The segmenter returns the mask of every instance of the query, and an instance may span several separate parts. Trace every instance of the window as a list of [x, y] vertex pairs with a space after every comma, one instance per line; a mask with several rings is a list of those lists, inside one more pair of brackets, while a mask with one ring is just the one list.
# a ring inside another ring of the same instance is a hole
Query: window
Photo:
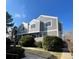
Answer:
[[32, 27], [30, 28], [35, 28], [35, 24], [34, 24], [30, 26]]
[[23, 26], [23, 31], [25, 29]]
[[63, 32], [62, 31], [62, 27], [61, 23], [57, 24], [59, 25], [59, 31]]
[[47, 22], [46, 25], [47, 26], [51, 26], [51, 22]]

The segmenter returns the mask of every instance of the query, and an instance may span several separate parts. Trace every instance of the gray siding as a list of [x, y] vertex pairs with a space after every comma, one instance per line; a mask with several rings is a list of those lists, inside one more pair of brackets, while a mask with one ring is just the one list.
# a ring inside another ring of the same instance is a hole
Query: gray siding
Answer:
[[[41, 16], [42, 17], [38, 17], [37, 20], [39, 20], [44, 23], [44, 31], [47, 30], [51, 30], [58, 29], [57, 26], [57, 22], [58, 24], [57, 20], [59, 19], [55, 18], [49, 18]], [[45, 24], [46, 23], [48, 22], [51, 22], [51, 26], [46, 27]]]
[[[38, 18], [34, 19], [29, 23], [28, 27], [25, 28], [25, 32], [23, 32], [22, 27], [23, 29], [23, 25], [20, 29], [19, 28], [20, 32], [29, 34], [33, 35], [32, 34], [36, 36], [38, 39], [38, 37], [42, 37], [47, 35], [52, 36], [57, 36], [62, 37], [62, 24], [57, 20], [59, 20], [58, 17], [48, 16], [42, 15], [44, 16], [39, 16]], [[51, 23], [50, 26], [47, 26], [46, 23], [47, 23], [50, 22]], [[30, 26], [32, 25], [35, 24], [35, 27], [33, 28]], [[41, 39], [40, 38], [40, 40], [41, 40]]]
[[51, 36], [57, 36], [57, 31], [50, 31], [46, 33], [48, 34], [46, 35]]
[[[33, 20], [33, 24], [31, 21], [31, 24], [29, 26], [29, 33], [41, 32], [40, 31], [40, 21], [36, 21], [35, 23]], [[35, 24], [35, 28], [31, 28], [31, 27], [34, 23]]]

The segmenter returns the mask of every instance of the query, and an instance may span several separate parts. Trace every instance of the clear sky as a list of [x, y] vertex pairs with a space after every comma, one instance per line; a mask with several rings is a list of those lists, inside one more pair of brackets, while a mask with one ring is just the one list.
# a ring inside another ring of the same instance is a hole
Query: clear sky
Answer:
[[60, 21], [63, 23], [63, 27], [64, 31], [72, 31], [73, 23], [73, 0], [6, 0], [7, 4], [6, 2], [6, 9], [13, 17], [14, 21], [12, 22], [14, 22], [16, 26], [18, 26], [23, 22], [29, 22], [33, 19], [38, 17], [40, 15], [44, 15], [55, 16], [59, 17]]

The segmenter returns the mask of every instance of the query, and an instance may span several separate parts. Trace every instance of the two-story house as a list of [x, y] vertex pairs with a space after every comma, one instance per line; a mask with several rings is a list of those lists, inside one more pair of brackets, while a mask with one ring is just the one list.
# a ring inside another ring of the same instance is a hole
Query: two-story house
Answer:
[[61, 38], [62, 38], [62, 27], [61, 22], [60, 22], [58, 17], [51, 16], [41, 15], [37, 18], [35, 19], [34, 19], [30, 22], [29, 23], [25, 23], [23, 22], [19, 28], [18, 33], [18, 35], [30, 35], [34, 36], [36, 41], [42, 41], [43, 37], [47, 35], [50, 36], [57, 36]]

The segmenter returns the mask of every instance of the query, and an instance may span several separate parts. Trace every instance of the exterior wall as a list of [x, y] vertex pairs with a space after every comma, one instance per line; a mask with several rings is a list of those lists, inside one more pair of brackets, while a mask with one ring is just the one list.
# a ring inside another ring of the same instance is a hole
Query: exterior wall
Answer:
[[[26, 25], [25, 23], [22, 24], [24, 25], [20, 27], [22, 28], [18, 29], [21, 31], [18, 31], [24, 33], [34, 35], [39, 39], [37, 40], [41, 39], [39, 40], [43, 39], [39, 37], [42, 37], [46, 35], [53, 36], [63, 37], [62, 36], [62, 26], [60, 22], [57, 20], [59, 20], [58, 17], [49, 16], [43, 15], [41, 15], [37, 18], [32, 20], [29, 24], [30, 25]], [[49, 22], [50, 22], [50, 26], [45, 25]], [[35, 25], [34, 29], [33, 27], [32, 29], [32, 25]], [[25, 28], [25, 31], [23, 31], [23, 27]], [[38, 34], [39, 35], [36, 34], [37, 32]], [[20, 32], [20, 34], [21, 34], [21, 33]]]
[[[43, 15], [41, 16], [40, 16], [36, 19], [39, 20], [44, 23], [45, 28], [44, 26], [45, 29], [44, 31], [45, 31], [47, 27], [47, 30], [52, 30], [57, 29], [57, 23], [59, 23], [55, 20], [58, 20], [57, 17], [47, 17]], [[51, 22], [51, 26], [46, 27], [45, 24], [46, 23], [48, 22]]]
[[43, 40], [43, 37], [39, 37], [35, 38], [35, 41], [38, 42]]
[[51, 31], [47, 32], [47, 35], [52, 36], [57, 36], [57, 31]]
[[[58, 21], [58, 17], [55, 17], [42, 15], [38, 17], [37, 20], [39, 20], [44, 23], [44, 27], [43, 26], [44, 30], [43, 31], [47, 32], [47, 35], [54, 36], [52, 35], [56, 36], [60, 36], [59, 37], [61, 36], [58, 29], [59, 29], [58, 24], [59, 26]], [[48, 22], [52, 23], [51, 24], [50, 26], [46, 26], [45, 24]]]
[[[30, 23], [29, 26], [29, 33], [41, 32], [40, 31], [40, 21], [38, 20], [33, 19]], [[35, 23], [35, 28], [30, 27], [33, 25], [34, 25]]]

